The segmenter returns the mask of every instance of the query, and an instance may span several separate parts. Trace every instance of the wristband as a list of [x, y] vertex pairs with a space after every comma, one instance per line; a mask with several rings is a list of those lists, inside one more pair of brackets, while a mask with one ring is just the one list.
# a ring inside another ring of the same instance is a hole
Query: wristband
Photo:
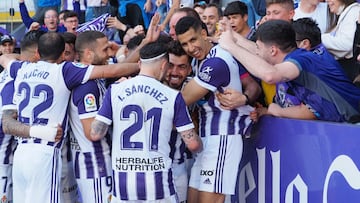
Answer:
[[41, 125], [34, 125], [36, 126], [31, 126], [30, 129], [29, 136], [35, 138], [39, 138], [48, 141], [55, 142], [55, 138], [57, 133], [57, 125], [49, 126], [50, 125], [45, 126]]
[[247, 94], [243, 93], [243, 94], [246, 98], [245, 105], [249, 105], [249, 98]]

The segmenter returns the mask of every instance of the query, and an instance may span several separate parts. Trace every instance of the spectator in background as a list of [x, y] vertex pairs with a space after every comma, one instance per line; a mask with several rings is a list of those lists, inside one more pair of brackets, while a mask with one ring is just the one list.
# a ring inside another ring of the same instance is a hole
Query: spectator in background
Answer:
[[[175, 12], [171, 17], [169, 22], [169, 26], [170, 30], [169, 31], [169, 35], [175, 40], [177, 40], [177, 38], [175, 30], [176, 23], [182, 18], [186, 16], [190, 16], [201, 20], [200, 16], [199, 15], [194, 9], [188, 7], [184, 7], [175, 11]], [[204, 25], [205, 27], [207, 26], [205, 25]]]
[[78, 16], [76, 12], [72, 11], [68, 11], [70, 12], [65, 12], [63, 18], [64, 16], [64, 25], [68, 33], [69, 32], [74, 34], [78, 33], [76, 32], [79, 24]]
[[108, 1], [109, 0], [87, 0], [86, 3], [85, 18], [85, 22], [86, 22], [90, 21], [99, 16], [105, 13], [110, 13], [110, 5]]
[[241, 35], [246, 38], [252, 41], [255, 41], [255, 28], [253, 27], [249, 27], [248, 23], [248, 9], [246, 4], [240, 1], [233, 1], [235, 2], [230, 2], [226, 7], [224, 11], [224, 16], [226, 16], [229, 20], [231, 26], [233, 30]]
[[[35, 14], [33, 17], [33, 19], [41, 24], [45, 23], [44, 22], [44, 17], [47, 10], [52, 9], [58, 12], [60, 8], [61, 4], [61, 0], [36, 0], [35, 5], [36, 11], [35, 9]], [[24, 0], [19, 0], [19, 4], [21, 1], [23, 2]]]
[[[72, 33], [68, 32], [64, 32], [66, 33], [61, 33], [61, 35], [64, 39], [65, 43], [64, 57], [64, 61], [68, 61], [73, 62], [77, 61], [76, 59], [78, 58], [75, 49], [76, 35]], [[93, 64], [96, 65], [98, 64]]]
[[203, 16], [202, 18], [203, 14], [203, 13], [206, 7], [206, 2], [204, 1], [200, 1], [196, 3], [195, 3], [193, 7], [193, 8], [199, 15], [202, 20]]
[[360, 110], [360, 91], [344, 74], [342, 70], [331, 62], [303, 49], [297, 49], [296, 39], [296, 35], [290, 23], [282, 20], [270, 20], [261, 25], [257, 31], [257, 55], [249, 52], [243, 47], [244, 43], [238, 45], [234, 43], [234, 33], [231, 29], [228, 22], [223, 21], [226, 25], [225, 30], [220, 37], [219, 44], [228, 51], [245, 66], [248, 71], [257, 77], [271, 84], [276, 84], [276, 90], [275, 103], [270, 104], [268, 109], [259, 108], [256, 113], [261, 115], [266, 114], [282, 117], [301, 119], [315, 119], [329, 121], [342, 122], [349, 121], [352, 116], [359, 114]]
[[301, 0], [299, 4], [298, 8], [295, 9], [295, 14], [292, 20], [296, 20], [300, 18], [308, 17], [314, 19], [318, 25], [321, 31], [321, 33], [323, 33], [328, 29], [330, 22], [328, 22], [332, 19], [333, 19], [329, 12], [328, 11], [327, 3], [326, 2], [322, 2], [319, 0]]
[[348, 77], [352, 80], [360, 73], [356, 65], [357, 63], [356, 58], [353, 54], [353, 46], [357, 20], [359, 17], [360, 9], [360, 5], [354, 0], [329, 0], [327, 1], [330, 11], [338, 16], [338, 20], [334, 25], [330, 27], [329, 32], [322, 34], [322, 42], [327, 49], [333, 54], [335, 58], [341, 65], [344, 69]]
[[8, 54], [13, 53], [15, 49], [15, 45], [16, 41], [15, 38], [14, 38], [10, 35], [3, 35], [2, 37], [1, 35], [0, 49], [0, 53], [3, 54]]
[[215, 37], [216, 39], [217, 34], [219, 34], [219, 33], [217, 29], [217, 25], [219, 21], [222, 17], [222, 11], [218, 4], [208, 4], [204, 10], [202, 21], [206, 24], [207, 29], [209, 37], [214, 41], [216, 42]]
[[266, 0], [266, 13], [265, 20], [278, 19], [280, 19], [288, 21], [291, 22], [295, 13], [294, 8], [294, 4], [293, 0]]

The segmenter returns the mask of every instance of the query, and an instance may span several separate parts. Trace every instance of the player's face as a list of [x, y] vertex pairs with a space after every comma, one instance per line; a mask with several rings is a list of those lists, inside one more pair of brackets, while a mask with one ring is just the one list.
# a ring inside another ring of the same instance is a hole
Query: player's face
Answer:
[[76, 31], [76, 30], [78, 26], [78, 19], [75, 15], [74, 17], [68, 17], [64, 22], [64, 23], [65, 28], [66, 26], [67, 32], [74, 33], [75, 35]]
[[0, 52], [3, 54], [8, 54], [13, 53], [15, 47], [14, 43], [9, 42], [5, 42], [1, 45], [0, 46]]
[[169, 22], [169, 35], [170, 35], [172, 39], [177, 40], [177, 38], [175, 30], [176, 23], [183, 17], [187, 15], [186, 14], [185, 12], [177, 12], [179, 13], [174, 13]]
[[266, 19], [268, 20], [272, 20], [272, 19], [276, 20], [280, 20], [291, 21], [294, 15], [294, 10], [292, 9], [287, 8], [283, 5], [274, 3], [275, 4], [270, 4], [266, 9]]
[[75, 50], [74, 45], [69, 43], [65, 43], [64, 58], [65, 61], [68, 61], [73, 62], [75, 60], [76, 54]]
[[58, 21], [58, 15], [56, 11], [52, 10], [49, 10], [45, 13], [44, 18], [44, 23], [47, 28], [52, 31], [55, 30], [56, 30]]
[[239, 14], [228, 15], [227, 17], [229, 20], [231, 26], [233, 30], [234, 31], [240, 34], [244, 31], [243, 30], [247, 27], [247, 15], [243, 16], [242, 16]]
[[208, 53], [209, 50], [206, 50], [206, 39], [207, 35], [205, 30], [201, 29], [201, 31], [196, 31], [192, 28], [191, 28], [186, 32], [177, 36], [178, 39], [182, 47], [187, 54], [197, 59], [201, 60], [205, 58]]
[[167, 71], [166, 78], [166, 80], [169, 86], [175, 89], [180, 89], [182, 85], [182, 84], [186, 78], [191, 72], [191, 66], [189, 61], [189, 57], [187, 55], [177, 56], [173, 54], [169, 53], [169, 67]]
[[212, 36], [216, 31], [216, 24], [219, 20], [220, 16], [219, 18], [218, 12], [216, 7], [206, 7], [203, 14], [203, 21], [206, 25], [210, 36]]
[[96, 65], [103, 65], [107, 64], [107, 61], [109, 57], [108, 52], [108, 50], [110, 47], [107, 37], [103, 37], [105, 38], [100, 38], [95, 41], [97, 41], [97, 45], [94, 50], [94, 52], [93, 59], [91, 64]]

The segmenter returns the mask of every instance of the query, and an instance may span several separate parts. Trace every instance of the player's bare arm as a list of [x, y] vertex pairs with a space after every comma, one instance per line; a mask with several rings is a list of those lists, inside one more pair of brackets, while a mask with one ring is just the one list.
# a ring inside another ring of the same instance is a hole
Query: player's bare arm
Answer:
[[128, 76], [134, 73], [137, 73], [140, 69], [139, 70], [139, 65], [136, 63], [116, 63], [118, 64], [102, 65], [94, 66], [94, 68], [91, 73], [90, 78], [91, 79], [106, 78], [119, 77]]
[[184, 142], [189, 150], [194, 153], [202, 151], [203, 146], [200, 138], [197, 133], [196, 133], [194, 129], [189, 129], [191, 130], [185, 130], [187, 131], [180, 132], [181, 137]]
[[103, 122], [102, 122], [98, 120], [94, 120], [91, 125], [90, 140], [93, 141], [97, 141], [103, 138], [106, 134], [108, 130], [108, 125]]
[[5, 134], [9, 134], [26, 138], [31, 137], [29, 136], [30, 126], [20, 123], [22, 122], [17, 121], [17, 111], [15, 110], [4, 110], [3, 113], [2, 118], [2, 122], [3, 130]]

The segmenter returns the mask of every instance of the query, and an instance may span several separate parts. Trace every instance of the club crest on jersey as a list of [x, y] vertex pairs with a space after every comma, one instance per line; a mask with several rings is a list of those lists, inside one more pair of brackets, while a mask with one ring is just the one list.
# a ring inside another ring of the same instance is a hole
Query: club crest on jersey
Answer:
[[92, 94], [88, 94], [84, 97], [85, 111], [88, 112], [89, 112], [97, 110], [96, 99], [94, 95]]
[[211, 75], [210, 74], [213, 69], [209, 66], [205, 66], [207, 67], [202, 68], [199, 73], [198, 75], [200, 79], [202, 79], [204, 81], [209, 82], [211, 78]]

